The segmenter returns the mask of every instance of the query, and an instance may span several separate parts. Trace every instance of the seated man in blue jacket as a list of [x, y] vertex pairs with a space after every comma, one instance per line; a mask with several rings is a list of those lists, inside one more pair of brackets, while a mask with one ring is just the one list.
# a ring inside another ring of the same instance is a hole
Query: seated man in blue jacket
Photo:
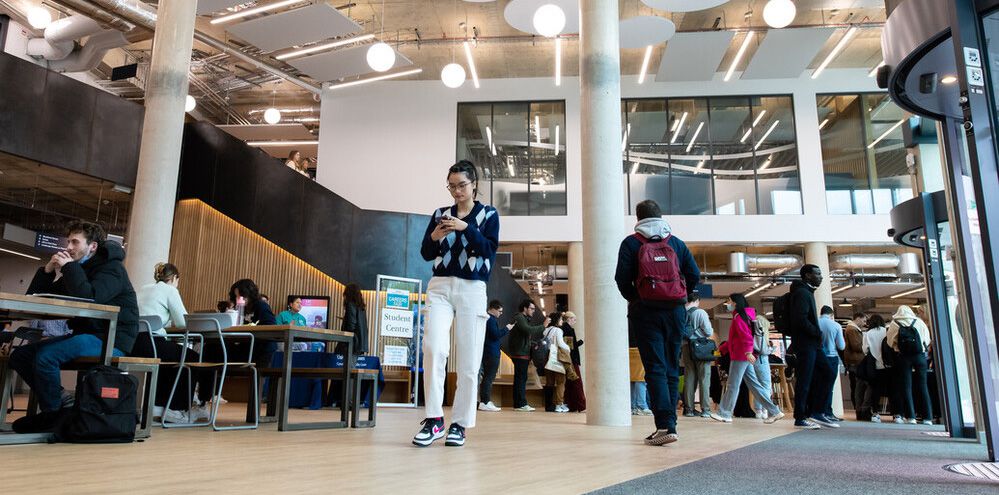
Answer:
[[[119, 307], [114, 346], [114, 356], [123, 356], [131, 351], [136, 338], [138, 326], [138, 312], [136, 296], [122, 262], [125, 254], [121, 245], [113, 241], [106, 241], [103, 229], [98, 225], [86, 222], [72, 222], [67, 229], [67, 245], [65, 249], [54, 254], [46, 265], [38, 270], [27, 290], [28, 294], [48, 293], [91, 299], [94, 303]], [[104, 347], [108, 328], [108, 321], [88, 318], [74, 318], [68, 322], [73, 334], [45, 340], [16, 348], [10, 358], [10, 365], [24, 380], [36, 394], [42, 412], [56, 411], [62, 407], [61, 365], [81, 357], [95, 357], [100, 355]]]
[[678, 441], [676, 429], [680, 355], [687, 314], [685, 306], [689, 294], [693, 292], [700, 278], [699, 268], [684, 242], [672, 234], [669, 224], [664, 220], [659, 205], [653, 200], [644, 200], [636, 206], [637, 223], [635, 229], [636, 233], [625, 238], [621, 243], [615, 279], [620, 292], [629, 305], [628, 317], [635, 331], [635, 338], [644, 368], [648, 392], [657, 430], [644, 440], [647, 445], [659, 446]]

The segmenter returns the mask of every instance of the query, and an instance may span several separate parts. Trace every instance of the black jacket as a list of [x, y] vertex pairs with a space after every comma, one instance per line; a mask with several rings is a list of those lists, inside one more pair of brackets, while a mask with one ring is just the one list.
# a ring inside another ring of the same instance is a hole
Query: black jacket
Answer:
[[817, 346], [821, 345], [822, 333], [818, 325], [818, 319], [814, 294], [814, 289], [800, 279], [792, 282], [786, 316], [792, 339], [792, 344], [799, 345]]
[[[131, 351], [137, 335], [139, 313], [136, 296], [123, 263], [125, 253], [121, 245], [113, 241], [106, 241], [98, 247], [97, 251], [86, 263], [70, 262], [61, 268], [62, 277], [56, 282], [56, 273], [46, 273], [43, 267], [38, 269], [28, 289], [26, 294], [49, 293], [91, 299], [97, 304], [116, 306], [120, 307], [117, 323], [114, 347], [126, 354]], [[69, 326], [75, 334], [94, 334], [104, 340], [108, 327], [108, 321], [88, 318], [75, 318], [69, 321]]]
[[353, 349], [354, 355], [360, 355], [367, 354], [368, 350], [368, 323], [365, 310], [352, 303], [345, 303], [343, 324], [340, 330], [354, 333]]
[[[638, 274], [638, 253], [642, 242], [630, 235], [622, 241], [620, 246], [615, 280], [621, 294], [630, 303], [640, 302], [638, 291], [634, 284]], [[672, 234], [667, 241], [676, 254], [679, 262], [679, 268], [684, 278], [688, 294], [694, 291], [700, 279], [700, 272], [695, 260], [684, 242]], [[629, 314], [639, 306], [666, 308], [674, 306], [676, 304], [653, 302], [643, 302], [634, 306], [629, 303]], [[684, 305], [685, 301], [679, 304]]]
[[572, 363], [578, 366], [581, 362], [579, 348], [583, 345], [583, 341], [577, 339], [575, 329], [566, 322], [562, 326], [564, 337], [573, 337], [573, 345], [570, 353], [571, 357]]

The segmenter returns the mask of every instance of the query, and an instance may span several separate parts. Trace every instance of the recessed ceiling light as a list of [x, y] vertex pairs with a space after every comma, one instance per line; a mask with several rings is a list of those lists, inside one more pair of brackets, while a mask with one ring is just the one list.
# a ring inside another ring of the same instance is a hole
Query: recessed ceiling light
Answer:
[[958, 80], [956, 76], [952, 75], [948, 75], [943, 77], [942, 77], [940, 81], [943, 84], [952, 84], [956, 82]]

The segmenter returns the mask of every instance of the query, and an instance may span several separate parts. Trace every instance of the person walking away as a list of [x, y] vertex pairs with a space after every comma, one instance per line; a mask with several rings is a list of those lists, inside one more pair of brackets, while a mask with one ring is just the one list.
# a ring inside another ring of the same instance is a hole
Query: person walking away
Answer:
[[742, 381], [746, 384], [756, 403], [763, 405], [768, 414], [765, 424], [772, 424], [784, 417], [784, 413], [771, 401], [772, 391], [769, 387], [765, 389], [758, 380], [755, 371], [751, 373], [747, 372], [758, 359], [759, 353], [754, 350], [754, 339], [763, 332], [757, 330], [755, 309], [750, 307], [742, 294], [736, 293], [729, 296], [724, 308], [732, 313], [732, 322], [729, 329], [728, 350], [731, 358], [726, 389], [717, 413], [711, 413], [710, 418], [723, 423], [732, 423], [732, 418]]
[[542, 325], [532, 325], [528, 322], [533, 317], [536, 310], [536, 306], [533, 300], [525, 299], [518, 305], [518, 313], [514, 318], [509, 338], [510, 357], [514, 365], [513, 398], [514, 410], [520, 412], [530, 412], [536, 410], [528, 404], [526, 397], [526, 387], [528, 376], [528, 370], [530, 362], [530, 350], [532, 340], [542, 334], [551, 321], [546, 317]]
[[482, 375], [480, 385], [478, 410], [494, 412], [502, 410], [492, 402], [491, 397], [492, 386], [500, 364], [501, 358], [500, 340], [510, 331], [505, 327], [501, 327], [497, 319], [503, 314], [503, 304], [498, 300], [492, 300], [487, 311], [489, 318], [486, 325], [486, 334], [483, 347], [483, 353], [481, 363], [481, 369]]
[[[353, 350], [355, 355], [366, 355], [368, 352], [368, 319], [366, 313], [366, 305], [359, 286], [355, 283], [349, 283], [344, 288], [343, 294], [344, 302], [344, 315], [341, 328], [342, 331], [352, 332], [354, 336], [353, 341]], [[345, 347], [337, 351], [342, 354], [346, 353]], [[345, 345], [341, 344], [338, 347]]]
[[580, 367], [581, 363], [579, 348], [584, 344], [583, 340], [578, 339], [574, 326], [576, 324], [577, 318], [573, 312], [567, 310], [562, 317], [564, 322], [562, 326], [564, 337], [572, 339], [572, 350], [570, 354], [573, 369], [577, 378], [575, 380], [567, 379], [565, 399], [570, 412], [581, 412], [586, 410], [586, 404], [585, 391], [583, 385]]
[[865, 355], [863, 348], [863, 337], [865, 321], [868, 315], [858, 312], [846, 326], [843, 332], [846, 346], [842, 354], [842, 359], [848, 374], [851, 393], [851, 401], [855, 410], [856, 420], [867, 420], [870, 416], [869, 412], [861, 409], [862, 401], [868, 387], [868, 383], [857, 376], [857, 369]]
[[826, 427], [838, 428], [840, 419], [834, 416], [832, 412], [832, 397], [839, 369], [839, 352], [845, 348], [842, 326], [834, 320], [834, 310], [829, 306], [823, 306], [820, 311], [819, 326], [822, 333], [822, 355], [816, 359], [825, 360], [826, 366], [817, 368], [812, 384], [812, 413], [809, 420]]
[[412, 443], [424, 448], [443, 436], [443, 407], [446, 366], [451, 345], [451, 331], [453, 322], [456, 348], [457, 385], [452, 408], [453, 419], [447, 430], [445, 446], [464, 446], [467, 428], [475, 427], [478, 380], [487, 323], [487, 286], [499, 241], [500, 220], [496, 209], [477, 201], [479, 175], [475, 166], [467, 160], [461, 160], [448, 169], [446, 187], [454, 201], [454, 205], [438, 208], [432, 214], [421, 245], [421, 254], [426, 261], [433, 263], [433, 276], [427, 286], [428, 316], [423, 345], [424, 356], [425, 414], [421, 429], [414, 437]]
[[673, 234], [669, 225], [662, 217], [661, 209], [655, 201], [645, 200], [636, 205], [637, 222], [634, 234], [626, 237], [620, 245], [615, 281], [621, 294], [633, 308], [630, 313], [636, 327], [636, 336], [651, 400], [656, 430], [645, 439], [645, 444], [657, 446], [678, 441], [676, 425], [680, 360], [680, 352], [686, 324], [685, 302], [700, 280], [700, 272], [694, 259], [684, 242]]
[[[760, 331], [759, 335], [754, 335], [754, 352], [757, 358], [747, 371], [747, 374], [754, 373], [757, 381], [761, 384], [761, 389], [772, 391], [772, 371], [770, 365], [770, 357], [773, 353], [774, 349], [770, 342], [770, 335], [771, 323], [763, 314], [757, 314], [755, 321], [757, 327]], [[756, 402], [755, 407], [756, 418], [760, 419], [767, 419], [769, 414], [764, 405]]]
[[559, 363], [562, 364], [564, 372], [546, 369], [545, 372], [547, 383], [554, 386], [554, 412], [561, 413], [569, 412], [569, 408], [565, 403], [565, 395], [566, 381], [569, 375], [574, 373], [571, 366], [570, 347], [565, 341], [562, 329], [562, 315], [556, 312], [549, 316], [550, 324], [543, 334], [545, 342], [549, 344], [555, 344]]
[[929, 329], [924, 321], [915, 314], [909, 306], [901, 305], [893, 316], [888, 328], [886, 337], [889, 345], [897, 352], [898, 362], [896, 367], [897, 382], [899, 386], [900, 412], [903, 418], [910, 424], [918, 424], [913, 399], [914, 394], [920, 394], [923, 408], [921, 415], [923, 425], [932, 425], [932, 406], [927, 381], [928, 361], [927, 355], [931, 344]]
[[[688, 297], [685, 308], [687, 312], [687, 332], [688, 337], [684, 339], [681, 354], [684, 370], [684, 391], [683, 414], [687, 417], [693, 417], [699, 415], [703, 417], [709, 417], [712, 410], [710, 398], [711, 361], [695, 361], [690, 347], [691, 340], [710, 338], [713, 334], [713, 329], [707, 312], [700, 308], [700, 296], [696, 293], [691, 293]], [[700, 389], [700, 397], [701, 411], [695, 411], [694, 407], [696, 392]]]
[[875, 379], [870, 382], [862, 400], [860, 409], [864, 411], [870, 411], [870, 422], [881, 423], [880, 410], [881, 412], [880, 401], [882, 396], [889, 395], [890, 410], [894, 411], [895, 402], [890, 394], [885, 392], [890, 389], [890, 372], [883, 358], [882, 346], [887, 334], [887, 325], [883, 317], [875, 313], [867, 319], [866, 324], [868, 330], [864, 333], [862, 345], [863, 352], [872, 356], [875, 360]]

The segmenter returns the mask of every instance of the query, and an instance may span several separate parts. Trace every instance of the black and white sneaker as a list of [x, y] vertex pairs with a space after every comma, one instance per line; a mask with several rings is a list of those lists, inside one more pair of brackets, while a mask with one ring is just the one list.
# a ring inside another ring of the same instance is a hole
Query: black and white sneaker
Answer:
[[678, 434], [674, 431], [659, 429], [644, 439], [644, 444], [652, 446], [660, 446], [675, 442], [678, 440]]
[[447, 432], [445, 446], [459, 447], [464, 445], [465, 441], [465, 428], [457, 423], [452, 423]]
[[807, 419], [811, 422], [827, 428], [839, 428], [840, 425], [830, 420], [823, 415], [814, 415]]
[[414, 437], [412, 443], [417, 446], [422, 447], [430, 446], [434, 441], [445, 436], [443, 418], [427, 418], [420, 423], [424, 426]]

